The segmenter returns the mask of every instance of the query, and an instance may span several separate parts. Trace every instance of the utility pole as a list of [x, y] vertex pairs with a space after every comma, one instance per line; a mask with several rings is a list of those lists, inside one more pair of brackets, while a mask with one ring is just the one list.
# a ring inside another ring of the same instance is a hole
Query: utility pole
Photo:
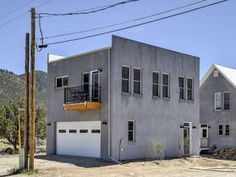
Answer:
[[31, 111], [30, 128], [30, 159], [29, 168], [30, 170], [34, 170], [34, 160], [35, 142], [35, 19], [36, 13], [34, 8], [32, 8], [31, 11], [31, 79], [31, 95], [30, 93], [31, 99]]
[[28, 155], [29, 143], [28, 145], [29, 139], [29, 116], [30, 118], [29, 111], [29, 104], [30, 100], [29, 95], [29, 37], [30, 37], [29, 33], [26, 33], [25, 44], [25, 111], [24, 128], [24, 159], [25, 165], [24, 163], [24, 168], [28, 170]]

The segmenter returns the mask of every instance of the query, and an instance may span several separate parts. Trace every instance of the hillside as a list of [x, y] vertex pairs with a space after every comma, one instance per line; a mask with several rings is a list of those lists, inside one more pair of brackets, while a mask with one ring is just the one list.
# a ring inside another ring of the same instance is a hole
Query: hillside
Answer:
[[[18, 99], [24, 98], [24, 74], [20, 75], [17, 75], [12, 72], [5, 70], [0, 69], [0, 104], [3, 104], [9, 101], [10, 100], [20, 100]], [[47, 73], [46, 73], [42, 71], [36, 71], [36, 89], [37, 93], [36, 94], [36, 98], [37, 102], [42, 103], [46, 103], [47, 85]]]

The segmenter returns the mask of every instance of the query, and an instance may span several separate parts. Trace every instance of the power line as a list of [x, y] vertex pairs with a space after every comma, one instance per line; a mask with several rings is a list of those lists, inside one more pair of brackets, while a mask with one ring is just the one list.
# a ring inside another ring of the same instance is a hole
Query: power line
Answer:
[[207, 0], [202, 0], [200, 1], [199, 1], [192, 3], [181, 6], [168, 10], [160, 12], [143, 17], [137, 18], [135, 19], [122, 22], [109, 25], [93, 28], [88, 29], [75, 32], [73, 32], [61, 34], [50, 36], [45, 37], [42, 39], [48, 39], [60, 37], [72, 35], [84, 33], [94, 31], [108, 28], [116, 26], [122, 25], [133, 22], [142, 20], [156, 16], [164, 14], [178, 10], [188, 7], [205, 2], [205, 1], [209, 1]]
[[24, 4], [18, 8], [15, 9], [0, 17], [0, 20], [9, 16], [15, 13], [24, 8], [36, 0], [31, 0], [31, 1], [25, 4]]
[[177, 13], [167, 16], [160, 18], [145, 22], [129, 26], [117, 29], [95, 34], [82, 37], [70, 39], [61, 41], [53, 42], [45, 44], [43, 45], [46, 46], [58, 44], [80, 40], [90, 38], [107, 34], [111, 33], [128, 29], [135, 27], [141, 26], [144, 25], [155, 22], [171, 18], [177, 16], [179, 16], [185, 14], [202, 9], [219, 4], [230, 0], [223, 0], [213, 3], [202, 6], [188, 10], [181, 12]]
[[[89, 9], [89, 11], [85, 10], [77, 11], [78, 12], [62, 13], [39, 13], [39, 17], [43, 17], [56, 16], [64, 16], [79, 15], [85, 15], [98, 12], [106, 10], [117, 6], [132, 2], [136, 2], [140, 0], [125, 0], [127, 1], [122, 1], [117, 3], [105, 6], [99, 7], [97, 7]], [[96, 10], [93, 10], [94, 9]]]
[[[0, 28], [5, 26], [14, 21], [15, 21], [20, 18], [29, 13], [28, 11], [26, 12], [25, 12], [15, 17], [0, 25]], [[37, 6], [36, 7], [36, 8], [40, 8], [44, 6], [53, 1], [55, 0], [49, 0], [45, 2], [40, 4]]]

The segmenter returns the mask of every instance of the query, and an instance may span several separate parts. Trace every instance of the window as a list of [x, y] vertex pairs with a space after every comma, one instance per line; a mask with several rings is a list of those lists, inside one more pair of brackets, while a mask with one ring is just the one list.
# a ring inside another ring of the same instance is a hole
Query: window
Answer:
[[69, 133], [76, 133], [78, 131], [75, 129], [71, 129], [70, 128]]
[[191, 78], [187, 78], [187, 100], [193, 100], [193, 80]]
[[66, 133], [66, 130], [65, 129], [61, 129], [60, 128], [59, 133]]
[[162, 74], [162, 97], [165, 98], [169, 98], [169, 74]]
[[68, 86], [68, 76], [63, 76], [61, 77], [57, 77], [56, 80], [56, 88], [60, 88]]
[[202, 138], [208, 138], [208, 125], [206, 124], [201, 124], [201, 126]]
[[83, 73], [82, 75], [83, 79], [82, 77], [82, 83], [84, 90], [84, 92], [87, 92], [85, 93], [89, 92], [89, 73]]
[[86, 129], [82, 129], [81, 128], [80, 133], [88, 133], [88, 130]]
[[160, 81], [159, 72], [153, 72], [153, 77], [152, 75], [153, 79], [152, 90], [153, 96], [155, 96], [159, 97], [160, 95]]
[[91, 130], [91, 133], [100, 133], [100, 130], [98, 129], [95, 129]]
[[230, 135], [230, 128], [228, 124], [226, 125], [225, 126], [225, 135], [228, 136]]
[[127, 66], [122, 66], [122, 92], [127, 93], [131, 92], [130, 91], [130, 75], [129, 70], [131, 69]]
[[223, 125], [219, 125], [218, 128], [218, 135], [223, 135]]
[[185, 91], [185, 86], [183, 85], [185, 85], [184, 81], [184, 77], [179, 77], [178, 81], [179, 79], [179, 98], [180, 100], [184, 100], [185, 99], [185, 95], [184, 97], [185, 93], [184, 95]]
[[128, 141], [130, 142], [134, 142], [135, 141], [134, 136], [134, 121], [128, 121]]
[[230, 110], [230, 93], [228, 92], [224, 92], [223, 95], [223, 104], [224, 110]]
[[134, 83], [133, 88], [133, 93], [136, 94], [141, 94], [141, 69], [137, 68], [134, 68], [133, 71], [133, 85]]
[[214, 70], [214, 77], [218, 77], [218, 70]]
[[220, 111], [221, 109], [221, 103], [222, 99], [221, 96], [221, 92], [216, 92], [215, 95], [215, 102], [214, 100], [215, 104], [215, 111]]

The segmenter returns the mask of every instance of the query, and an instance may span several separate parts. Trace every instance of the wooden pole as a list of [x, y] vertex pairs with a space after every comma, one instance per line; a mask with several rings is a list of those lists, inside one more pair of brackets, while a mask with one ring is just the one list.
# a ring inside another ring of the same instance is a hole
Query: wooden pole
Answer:
[[20, 116], [18, 112], [18, 118], [17, 116], [18, 120], [18, 145], [19, 157], [20, 157], [21, 143], [21, 127], [20, 122], [21, 124], [20, 120]]
[[29, 112], [30, 114], [29, 107], [29, 101], [30, 103], [29, 96], [29, 37], [30, 37], [29, 33], [26, 33], [25, 44], [25, 111], [24, 128], [24, 155], [25, 153], [24, 160], [25, 163], [23, 168], [28, 169], [28, 155], [29, 143], [28, 145], [29, 139], [28, 141], [29, 137]]
[[34, 162], [35, 138], [35, 14], [36, 16], [35, 10], [33, 7], [31, 10], [31, 79], [31, 111], [30, 128], [30, 159], [29, 168], [30, 170], [34, 170]]

